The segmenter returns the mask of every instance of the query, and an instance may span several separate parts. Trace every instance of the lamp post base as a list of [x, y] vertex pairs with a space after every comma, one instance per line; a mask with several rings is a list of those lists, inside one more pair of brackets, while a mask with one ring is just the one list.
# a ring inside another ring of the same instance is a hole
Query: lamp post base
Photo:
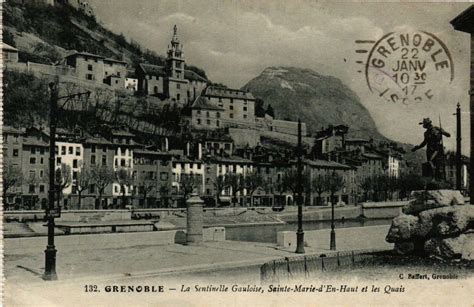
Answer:
[[57, 251], [54, 246], [50, 246], [48, 245], [45, 251], [45, 271], [42, 277], [44, 281], [45, 280], [57, 280], [56, 267], [56, 253]]
[[330, 235], [330, 250], [336, 250], [336, 235], [334, 229], [332, 229]]
[[297, 244], [296, 251], [294, 252], [302, 254], [305, 253], [304, 244], [304, 232], [302, 231], [297, 231]]

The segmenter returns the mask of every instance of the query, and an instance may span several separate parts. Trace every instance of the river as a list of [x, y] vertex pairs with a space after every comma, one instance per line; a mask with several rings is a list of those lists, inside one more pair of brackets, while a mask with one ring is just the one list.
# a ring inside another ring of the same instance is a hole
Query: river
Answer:
[[[290, 231], [292, 230], [296, 232], [297, 228], [297, 223], [292, 222], [287, 224], [267, 225], [258, 225], [244, 226], [226, 227], [226, 240], [257, 242], [277, 243], [277, 232], [282, 231]], [[337, 232], [337, 228], [357, 227], [381, 225], [390, 225], [392, 218], [387, 219], [362, 219], [346, 220], [344, 223], [339, 220], [335, 222], [335, 227]], [[308, 221], [303, 223], [303, 230], [308, 230], [329, 229], [331, 224], [330, 221]]]

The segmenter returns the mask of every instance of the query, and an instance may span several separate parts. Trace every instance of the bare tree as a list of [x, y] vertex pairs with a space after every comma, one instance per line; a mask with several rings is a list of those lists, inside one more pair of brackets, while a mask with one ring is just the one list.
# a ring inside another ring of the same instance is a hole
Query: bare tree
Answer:
[[62, 199], [63, 195], [65, 189], [71, 186], [72, 181], [71, 172], [71, 168], [70, 166], [63, 163], [62, 162], [60, 167], [56, 169], [55, 174], [55, 183], [57, 187], [58, 197], [60, 199]]
[[92, 178], [92, 182], [96, 185], [98, 193], [99, 207], [100, 209], [102, 206], [102, 197], [107, 186], [111, 184], [114, 180], [114, 174], [107, 166], [103, 165], [102, 166], [98, 166], [92, 169], [91, 172]]
[[81, 207], [82, 193], [88, 189], [90, 185], [93, 180], [93, 177], [91, 171], [83, 167], [79, 170], [77, 174], [76, 181], [76, 190], [78, 194], [78, 208], [81, 209]]
[[344, 186], [344, 181], [342, 177], [342, 176], [335, 172], [334, 172], [329, 176], [328, 177], [328, 184], [327, 186], [328, 190], [331, 194], [331, 203], [335, 202], [334, 201], [335, 193], [336, 193], [341, 190]]
[[264, 187], [264, 180], [262, 176], [258, 173], [256, 171], [252, 171], [245, 176], [244, 180], [244, 184], [245, 188], [249, 194], [250, 198], [250, 206], [253, 207], [253, 195], [256, 190], [260, 187]]
[[181, 174], [179, 182], [179, 192], [183, 195], [184, 203], [188, 197], [192, 192], [197, 191], [199, 186], [201, 186], [201, 176], [196, 174], [197, 175], [189, 174]]
[[326, 176], [323, 176], [319, 175], [315, 177], [314, 177], [311, 183], [311, 185], [312, 191], [316, 192], [318, 195], [317, 201], [317, 205], [322, 205], [322, 193], [328, 191], [328, 181]]
[[244, 177], [242, 174], [230, 173], [226, 175], [226, 186], [228, 186], [231, 190], [232, 198], [232, 202], [234, 206], [235, 207], [237, 203], [237, 193], [242, 191], [245, 187], [245, 182]]
[[20, 167], [16, 166], [11, 163], [6, 163], [3, 170], [3, 200], [4, 204], [7, 204], [6, 199], [8, 191], [12, 188], [17, 187], [21, 187], [22, 184], [24, 180], [24, 177]]
[[143, 201], [145, 209], [147, 206], [147, 202], [149, 193], [151, 193], [156, 186], [156, 180], [153, 179], [148, 176], [144, 177], [137, 181], [138, 191], [143, 197]]
[[115, 173], [115, 178], [117, 182], [120, 186], [120, 188], [122, 195], [122, 208], [125, 208], [126, 204], [126, 188], [130, 189], [134, 182], [134, 179], [131, 172], [128, 168], [119, 168]]
[[225, 177], [222, 175], [218, 175], [213, 181], [214, 190], [216, 194], [215, 195], [216, 199], [215, 202], [215, 206], [218, 207], [220, 206], [220, 196], [221, 192], [225, 189], [226, 185]]

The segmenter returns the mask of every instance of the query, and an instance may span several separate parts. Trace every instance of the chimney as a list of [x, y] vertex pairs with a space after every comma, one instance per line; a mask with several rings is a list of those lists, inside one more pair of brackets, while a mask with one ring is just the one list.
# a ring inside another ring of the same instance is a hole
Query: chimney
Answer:
[[186, 152], [185, 150], [186, 156], [188, 156], [189, 158], [190, 154], [190, 144], [188, 141], [186, 144]]
[[202, 144], [200, 141], [198, 144], [198, 159], [201, 160], [202, 158]]

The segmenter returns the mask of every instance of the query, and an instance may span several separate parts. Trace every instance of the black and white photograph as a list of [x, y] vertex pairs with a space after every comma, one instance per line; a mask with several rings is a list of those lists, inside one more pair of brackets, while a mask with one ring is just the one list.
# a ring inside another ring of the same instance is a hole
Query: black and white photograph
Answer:
[[3, 151], [0, 159], [2, 278], [2, 306], [445, 306], [473, 306], [474, 277], [474, 147], [471, 141], [474, 130], [474, 4], [467, 2], [338, 2], [299, 0], [3, 0], [2, 5], [2, 31], [0, 127]]

